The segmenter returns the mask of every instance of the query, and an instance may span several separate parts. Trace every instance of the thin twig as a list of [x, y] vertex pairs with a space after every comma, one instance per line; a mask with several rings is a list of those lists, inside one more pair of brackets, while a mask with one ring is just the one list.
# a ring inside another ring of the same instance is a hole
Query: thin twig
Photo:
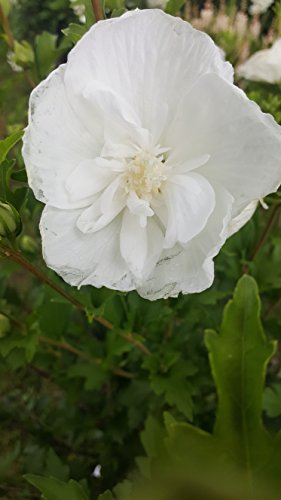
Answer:
[[4, 12], [0, 2], [0, 24], [2, 25], [3, 29], [4, 32], [7, 38], [7, 43], [10, 49], [13, 50], [14, 48], [15, 43], [13, 35], [11, 30], [10, 27], [8, 19]]
[[[2, 253], [3, 256], [15, 262], [28, 271], [34, 276], [41, 281], [46, 284], [69, 302], [79, 310], [85, 313], [86, 309], [85, 305], [79, 301], [70, 294], [64, 290], [61, 286], [56, 283], [47, 276], [39, 269], [32, 264], [26, 259], [22, 255], [22, 254], [11, 248], [4, 245], [1, 241], [0, 248], [0, 254]], [[147, 347], [140, 341], [134, 338], [133, 333], [126, 333], [118, 332], [118, 334], [141, 351], [146, 355], [150, 355], [151, 353]], [[109, 330], [113, 330], [114, 327], [112, 323], [106, 319], [100, 316], [94, 316], [94, 320], [96, 321]]]
[[104, 19], [104, 15], [100, 0], [91, 0], [93, 10], [95, 18], [97, 22]]
[[[83, 312], [87, 311], [85, 305], [76, 299], [62, 288], [61, 286], [57, 284], [53, 281], [40, 270], [32, 264], [26, 259], [18, 252], [6, 246], [1, 243], [0, 248], [0, 252], [7, 258], [17, 263], [28, 271], [41, 281], [46, 284], [69, 302], [78, 309]], [[113, 325], [107, 320], [99, 316], [95, 316], [95, 320], [104, 326], [109, 329], [113, 329]]]
[[[58, 348], [72, 353], [82, 359], [92, 362], [97, 365], [101, 364], [102, 360], [98, 358], [94, 358], [73, 346], [67, 342], [63, 341], [58, 341], [42, 335], [38, 337], [39, 342], [47, 344]], [[127, 371], [120, 368], [114, 368], [113, 373], [121, 377], [130, 379], [135, 378], [133, 374]]]
[[280, 205], [276, 205], [273, 209], [271, 214], [263, 231], [252, 253], [250, 257], [250, 261], [254, 260], [256, 256], [260, 250], [267, 239], [273, 226], [279, 209], [281, 208]]
[[123, 338], [136, 347], [146, 355], [149, 356], [151, 355], [151, 351], [140, 341], [134, 338], [132, 334], [131, 333], [127, 334], [121, 332], [121, 334], [120, 334], [122, 337]]

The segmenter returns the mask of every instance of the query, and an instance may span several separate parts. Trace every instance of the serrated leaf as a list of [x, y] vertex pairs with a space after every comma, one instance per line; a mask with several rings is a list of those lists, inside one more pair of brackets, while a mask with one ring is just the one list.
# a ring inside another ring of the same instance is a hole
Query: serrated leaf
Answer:
[[14, 133], [8, 137], [3, 140], [0, 141], [0, 163], [5, 160], [6, 157], [8, 153], [17, 143], [21, 138], [23, 135], [23, 131], [21, 130]]
[[38, 489], [42, 494], [42, 500], [89, 500], [89, 498], [85, 491], [80, 484], [73, 480], [71, 480], [67, 483], [61, 481], [52, 477], [46, 477], [38, 475], [27, 474], [24, 477], [27, 481]]
[[262, 396], [266, 366], [275, 349], [275, 343], [266, 340], [260, 320], [260, 302], [257, 285], [254, 279], [246, 275], [239, 280], [232, 299], [225, 308], [220, 335], [213, 331], [206, 332], [206, 344], [209, 351], [209, 358], [218, 394], [218, 406], [214, 434], [237, 465], [241, 467], [250, 475], [261, 468], [266, 462], [271, 452], [271, 445], [270, 438], [261, 422]]
[[191, 393], [192, 395], [192, 385], [186, 381], [185, 376], [184, 370], [183, 369], [177, 377], [177, 367], [176, 370], [172, 370], [171, 376], [163, 376], [156, 374], [151, 376], [151, 386], [155, 393], [159, 395], [163, 394], [167, 403], [172, 406], [175, 406], [180, 412], [184, 414], [187, 419], [191, 420], [192, 418], [193, 403]]
[[68, 27], [62, 30], [62, 33], [74, 44], [76, 44], [84, 34], [85, 34], [86, 30], [85, 26], [78, 24], [74, 23], [70, 23]]

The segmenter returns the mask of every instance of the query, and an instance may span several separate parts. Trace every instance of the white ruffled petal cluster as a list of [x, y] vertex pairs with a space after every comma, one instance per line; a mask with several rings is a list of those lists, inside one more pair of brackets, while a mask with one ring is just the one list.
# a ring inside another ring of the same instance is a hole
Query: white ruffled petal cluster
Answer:
[[233, 85], [233, 71], [231, 65], [223, 60], [221, 52], [207, 35], [192, 28], [188, 23], [157, 10], [132, 11], [118, 18], [100, 22], [93, 26], [70, 53], [67, 64], [59, 67], [31, 93], [29, 123], [25, 133], [23, 152], [30, 184], [37, 198], [46, 204], [40, 224], [46, 263], [72, 285], [104, 286], [123, 291], [136, 290], [144, 297], [152, 299], [202, 291], [211, 285], [214, 277], [213, 260], [228, 236], [240, 228], [252, 214], [256, 201], [277, 189], [281, 176], [281, 128]]
[[278, 39], [272, 46], [271, 48], [258, 51], [251, 56], [247, 61], [239, 66], [237, 70], [238, 75], [252, 81], [258, 81], [273, 84], [281, 82], [281, 39]]

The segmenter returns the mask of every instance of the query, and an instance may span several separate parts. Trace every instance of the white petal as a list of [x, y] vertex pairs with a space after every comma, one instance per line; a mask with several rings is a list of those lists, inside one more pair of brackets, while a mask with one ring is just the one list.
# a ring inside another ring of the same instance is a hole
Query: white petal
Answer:
[[278, 39], [273, 45], [270, 49], [265, 49], [257, 52], [252, 55], [248, 60], [238, 67], [237, 72], [239, 76], [254, 81], [258, 81], [265, 82], [273, 84], [281, 81], [281, 39]]
[[[183, 174], [191, 171], [198, 168], [198, 167], [202, 166], [207, 163], [210, 158], [210, 154], [202, 154], [204, 155], [185, 161], [174, 168], [175, 173], [178, 174]], [[167, 167], [171, 164], [173, 163], [172, 158], [169, 158], [166, 163]], [[172, 153], [171, 157], [174, 154]]]
[[220, 51], [208, 36], [192, 28], [188, 23], [157, 10], [139, 10], [114, 19], [95, 24], [69, 54], [66, 77], [68, 93], [75, 108], [80, 109], [80, 104], [76, 98], [84, 92], [86, 85], [89, 89], [96, 81], [111, 89], [126, 101], [139, 117], [143, 127], [149, 129], [157, 141], [163, 131], [163, 123], [167, 123], [171, 118], [181, 97], [194, 83], [203, 74], [214, 72], [232, 81], [232, 66], [223, 61]]
[[89, 197], [98, 193], [111, 183], [116, 176], [118, 171], [122, 170], [122, 163], [97, 157], [99, 158], [89, 160], [85, 160], [78, 165], [75, 170], [71, 173], [66, 182], [66, 188], [70, 195], [72, 200], [80, 200]]
[[154, 215], [154, 211], [150, 208], [149, 202], [146, 200], [141, 199], [137, 196], [135, 192], [131, 192], [128, 197], [127, 202], [127, 206], [130, 212], [134, 215], [138, 216], [140, 219], [140, 226], [145, 227], [147, 223], [147, 217], [151, 217]]
[[216, 187], [216, 206], [205, 228], [200, 234], [187, 244], [185, 250], [177, 244], [173, 249], [164, 251], [156, 267], [144, 285], [137, 288], [138, 293], [145, 298], [151, 300], [155, 300], [159, 298], [176, 297], [181, 291], [183, 294], [200, 292], [211, 286], [214, 278], [214, 269], [213, 258], [217, 254], [224, 243], [228, 235], [228, 226], [231, 218], [233, 197], [222, 188]]
[[119, 188], [119, 178], [117, 178], [108, 186], [95, 202], [83, 211], [77, 221], [77, 227], [84, 233], [94, 232], [98, 231], [107, 225], [122, 211], [126, 204], [126, 197], [124, 191]]
[[44, 258], [48, 266], [57, 272], [65, 281], [74, 286], [91, 285], [98, 287], [105, 286], [115, 289], [127, 291], [134, 289], [132, 277], [120, 254], [119, 239], [121, 219], [116, 219], [102, 230], [95, 233], [82, 234], [76, 225], [76, 220], [81, 211], [65, 210], [60, 210], [50, 207], [46, 207], [43, 212], [40, 227], [43, 243], [43, 250]]
[[229, 225], [228, 232], [228, 237], [229, 237], [238, 231], [250, 220], [254, 213], [257, 207], [258, 201], [253, 201], [249, 204], [244, 209], [244, 210], [231, 220]]
[[176, 243], [186, 243], [200, 233], [205, 226], [215, 206], [215, 197], [213, 189], [209, 182], [203, 177], [195, 173], [190, 173], [186, 175], [176, 175], [172, 177], [164, 192], [164, 196], [166, 200], [168, 212], [168, 221], [165, 239], [165, 248], [173, 248]]
[[141, 227], [140, 225], [138, 216], [133, 215], [129, 210], [124, 210], [122, 225], [120, 236], [120, 244], [121, 254], [134, 276], [141, 282], [145, 280], [155, 266], [158, 259], [162, 252], [164, 238], [163, 233], [156, 222], [153, 217], [148, 219], [146, 227]]
[[250, 202], [264, 197], [278, 188], [281, 180], [281, 127], [276, 124], [270, 115], [263, 114], [258, 106], [247, 98], [241, 90], [215, 75], [205, 75], [195, 86], [182, 102], [181, 110], [167, 135], [180, 156], [190, 158], [198, 156], [204, 152], [210, 153], [210, 158], [204, 166], [198, 168], [197, 172], [207, 177], [212, 182], [221, 183], [235, 198], [235, 216]]
[[100, 148], [98, 135], [92, 138], [73, 112], [66, 96], [63, 81], [65, 66], [60, 66], [32, 92], [30, 99], [29, 123], [23, 139], [23, 156], [25, 161], [29, 183], [37, 199], [45, 203], [49, 203], [60, 208], [75, 208], [80, 204], [70, 199], [65, 187], [66, 180], [69, 175], [83, 159], [96, 156], [96, 152]]

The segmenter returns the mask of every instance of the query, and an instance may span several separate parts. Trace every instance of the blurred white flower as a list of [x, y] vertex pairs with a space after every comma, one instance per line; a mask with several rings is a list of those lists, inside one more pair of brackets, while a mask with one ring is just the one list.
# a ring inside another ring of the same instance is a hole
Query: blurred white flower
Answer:
[[250, 13], [254, 15], [263, 13], [273, 4], [274, 0], [252, 0], [252, 4], [250, 7]]
[[96, 23], [70, 53], [67, 64], [61, 66], [33, 91], [30, 101], [29, 125], [25, 132], [23, 153], [31, 186], [37, 198], [46, 204], [40, 224], [45, 262], [70, 284], [102, 286], [125, 291], [136, 289], [144, 297], [151, 299], [201, 291], [210, 286], [214, 277], [213, 259], [231, 232], [238, 230], [252, 213], [253, 202], [276, 190], [281, 178], [281, 141], [280, 128], [269, 115], [264, 115], [256, 104], [248, 100], [244, 93], [233, 85], [233, 71], [231, 65], [223, 60], [220, 51], [208, 36], [192, 28], [188, 23], [157, 10], [130, 11], [121, 17]]
[[249, 80], [256, 81], [266, 82], [272, 84], [281, 82], [281, 39], [278, 39], [273, 45], [270, 49], [265, 49], [257, 52], [253, 55], [244, 63], [237, 68], [237, 74], [241, 77], [243, 77]]

